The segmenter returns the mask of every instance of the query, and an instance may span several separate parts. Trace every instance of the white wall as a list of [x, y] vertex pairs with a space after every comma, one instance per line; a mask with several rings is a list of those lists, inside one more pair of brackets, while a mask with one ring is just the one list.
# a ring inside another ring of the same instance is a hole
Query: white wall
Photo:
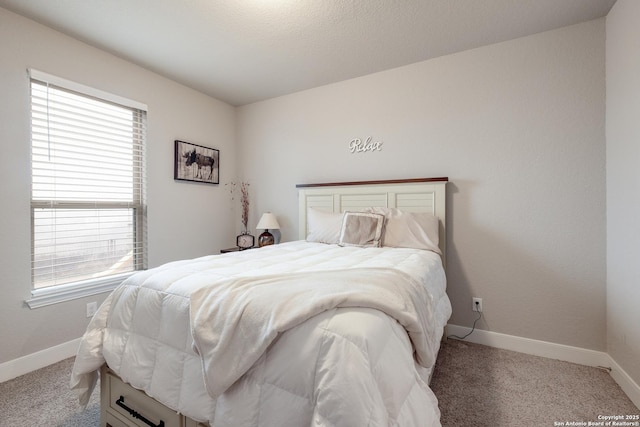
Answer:
[[[602, 351], [606, 349], [605, 220], [605, 20], [599, 20], [451, 55], [238, 108], [239, 167], [242, 175], [252, 183], [255, 193], [254, 216], [271, 209], [279, 218], [283, 241], [297, 237], [297, 183], [444, 176], [450, 177], [448, 204], [448, 291], [454, 306], [451, 323], [470, 327], [475, 317], [471, 310], [471, 296], [484, 298], [484, 318], [478, 327], [496, 332]], [[350, 139], [371, 137], [384, 142], [382, 152], [351, 154], [348, 149]]]
[[[0, 8], [0, 192], [3, 202], [0, 223], [0, 363], [78, 338], [86, 327], [85, 306], [88, 301], [103, 301], [105, 294], [34, 310], [27, 308], [23, 302], [30, 296], [30, 127], [29, 81], [26, 70], [30, 67], [147, 104], [148, 108], [148, 221], [149, 265], [154, 266], [167, 261], [215, 253], [234, 242], [235, 231], [227, 226], [232, 222], [231, 201], [223, 183], [234, 179], [236, 173], [235, 130], [235, 112], [234, 108], [71, 38]], [[178, 182], [173, 181], [173, 146], [175, 138], [216, 148], [221, 150], [220, 186]]]
[[607, 172], [607, 323], [608, 353], [640, 385], [640, 310], [638, 306], [640, 299], [640, 105], [640, 29], [640, 2], [633, 0], [618, 0], [608, 15], [606, 22], [606, 45], [607, 99], [606, 104]]
[[[250, 223], [253, 230], [261, 212], [271, 210], [279, 216], [283, 241], [297, 237], [297, 183], [435, 176], [449, 176], [448, 287], [454, 307], [453, 324], [470, 326], [474, 318], [470, 308], [471, 296], [483, 297], [485, 316], [479, 327], [492, 331], [597, 350], [606, 350], [605, 223], [605, 32], [604, 19], [456, 54], [239, 108], [229, 106], [0, 8], [0, 145], [0, 190], [6, 204], [0, 216], [0, 338], [0, 363], [77, 338], [86, 327], [85, 303], [100, 298], [89, 298], [31, 311], [23, 305], [30, 292], [29, 259], [29, 115], [27, 67], [31, 67], [148, 104], [149, 234], [149, 265], [216, 252], [232, 243], [238, 222], [225, 187], [174, 182], [172, 177], [173, 139], [181, 139], [221, 149], [221, 184], [239, 177], [251, 181], [252, 201]], [[618, 271], [625, 285], [609, 286], [609, 351], [628, 368], [638, 359], [638, 330], [625, 324], [628, 315], [612, 315], [632, 284], [628, 277], [638, 273], [626, 266], [609, 275], [612, 284]], [[347, 150], [350, 139], [370, 136], [385, 143], [380, 153], [352, 154]], [[609, 241], [609, 255], [635, 248], [620, 237]], [[632, 175], [626, 152], [613, 167], [623, 166], [629, 174], [619, 178], [620, 184]], [[624, 210], [637, 206], [622, 193], [617, 197]], [[622, 70], [622, 59], [635, 49], [623, 47], [617, 67]], [[619, 108], [637, 101], [620, 94]], [[629, 88], [638, 89], [635, 78], [626, 76]], [[629, 124], [616, 127], [621, 132], [638, 129]], [[624, 11], [616, 20], [625, 28]], [[243, 159], [237, 171], [235, 159]]]

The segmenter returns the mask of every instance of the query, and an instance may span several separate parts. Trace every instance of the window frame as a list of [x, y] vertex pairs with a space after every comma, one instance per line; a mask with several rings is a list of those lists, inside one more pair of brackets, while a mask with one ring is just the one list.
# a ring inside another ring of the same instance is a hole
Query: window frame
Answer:
[[[145, 160], [146, 136], [142, 135], [141, 153], [133, 155], [142, 157], [133, 161], [140, 160], [140, 168], [136, 169], [132, 181], [140, 180], [141, 184], [133, 187], [139, 190], [134, 197], [134, 202], [102, 201], [97, 203], [81, 201], [75, 202], [57, 202], [34, 200], [32, 190], [30, 190], [30, 209], [31, 221], [30, 225], [31, 253], [30, 273], [31, 279], [31, 297], [24, 302], [32, 309], [111, 291], [125, 279], [138, 271], [147, 269], [146, 213], [147, 209], [145, 192], [146, 184]], [[133, 271], [105, 276], [93, 279], [82, 280], [39, 288], [35, 288], [33, 272], [34, 258], [34, 241], [35, 237], [34, 216], [35, 209], [42, 208], [81, 209], [89, 206], [93, 208], [122, 208], [133, 209], [135, 220], [133, 225], [135, 238], [134, 243], [142, 246], [141, 253], [135, 255]], [[146, 120], [147, 106], [141, 103], [36, 70], [28, 69], [29, 83], [29, 110], [33, 109], [33, 102], [31, 98], [31, 90], [32, 80], [58, 87], [84, 96], [130, 108], [142, 115], [140, 119], [143, 124], [143, 133], [146, 128]], [[30, 179], [33, 179], [33, 164], [30, 160]], [[30, 145], [34, 143], [30, 139]]]

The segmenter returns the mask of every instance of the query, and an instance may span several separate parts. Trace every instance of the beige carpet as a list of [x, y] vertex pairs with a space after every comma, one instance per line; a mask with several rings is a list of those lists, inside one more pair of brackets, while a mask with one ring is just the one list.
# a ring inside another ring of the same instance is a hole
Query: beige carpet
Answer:
[[[607, 372], [594, 368], [506, 351], [464, 342], [449, 340], [441, 349], [431, 385], [440, 402], [443, 427], [463, 426], [512, 427], [554, 426], [554, 422], [596, 422], [598, 415], [623, 415], [640, 414], [638, 410], [624, 394]], [[86, 410], [80, 409], [74, 394], [67, 388], [73, 359], [69, 359], [43, 369], [0, 384], [0, 427], [42, 427], [46, 426], [85, 427], [99, 426], [99, 393], [95, 391]]]
[[573, 422], [579, 423], [599, 422], [598, 415], [623, 415], [640, 414], [638, 410], [606, 371], [596, 368], [508, 351], [450, 339], [441, 347], [431, 386], [440, 401], [442, 427], [463, 426], [552, 426]]
[[76, 427], [99, 427], [100, 412], [99, 407], [99, 385], [92, 395], [86, 410], [82, 410], [78, 403], [75, 393], [69, 389], [69, 381], [73, 359], [68, 359], [39, 370], [0, 384], [0, 427], [51, 427], [55, 426]]

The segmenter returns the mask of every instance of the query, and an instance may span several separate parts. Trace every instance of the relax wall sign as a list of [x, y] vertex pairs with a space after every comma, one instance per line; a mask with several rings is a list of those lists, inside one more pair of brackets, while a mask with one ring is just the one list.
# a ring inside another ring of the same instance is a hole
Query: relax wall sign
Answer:
[[361, 139], [357, 138], [352, 139], [349, 144], [349, 148], [352, 153], [361, 153], [370, 152], [381, 151], [383, 142], [377, 141], [373, 141], [373, 139], [370, 135], [366, 140], [362, 141]]

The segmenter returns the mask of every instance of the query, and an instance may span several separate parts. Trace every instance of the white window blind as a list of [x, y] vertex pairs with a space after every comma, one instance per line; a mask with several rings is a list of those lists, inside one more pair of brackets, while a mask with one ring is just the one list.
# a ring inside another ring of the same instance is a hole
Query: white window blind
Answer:
[[146, 225], [144, 152], [146, 111], [135, 106], [122, 105], [117, 97], [106, 98], [101, 92], [37, 72], [31, 71], [32, 139], [32, 175], [31, 202], [32, 224], [32, 278], [34, 290], [77, 283], [85, 288], [93, 281], [104, 283], [106, 279], [146, 268]]

